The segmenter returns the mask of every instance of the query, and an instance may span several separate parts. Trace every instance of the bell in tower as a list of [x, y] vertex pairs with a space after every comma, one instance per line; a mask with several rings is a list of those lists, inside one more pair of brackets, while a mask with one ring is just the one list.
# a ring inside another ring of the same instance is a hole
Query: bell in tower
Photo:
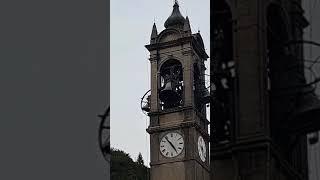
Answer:
[[[285, 26], [286, 20], [280, 7], [271, 3], [267, 9], [267, 16], [268, 30], [267, 35], [268, 57], [268, 70], [270, 85], [270, 116], [272, 120], [272, 125], [277, 126], [291, 133], [300, 135], [312, 132], [320, 128], [320, 122], [316, 117], [320, 117], [320, 101], [315, 94], [313, 85], [307, 83], [305, 76], [305, 67], [303, 53], [295, 50], [301, 48], [301, 46], [297, 41], [291, 40], [288, 34], [289, 30], [287, 26]], [[299, 16], [294, 18], [300, 18], [300, 24], [296, 31], [300, 31], [308, 25], [308, 23], [303, 17]]]
[[177, 107], [182, 105], [183, 80], [182, 69], [182, 65], [178, 62], [180, 61], [173, 60], [169, 60], [162, 66], [160, 71], [161, 85], [159, 91], [159, 97], [162, 103], [162, 109]]
[[150, 92], [146, 93], [142, 99], [141, 108], [150, 118], [150, 124], [147, 131], [150, 135], [150, 176], [151, 180], [162, 180], [166, 179], [171, 180], [209, 180], [209, 141], [208, 126], [209, 122], [206, 116], [206, 104], [208, 104], [209, 93], [205, 85], [205, 62], [208, 57], [205, 51], [203, 40], [199, 32], [193, 35], [190, 26], [189, 18], [182, 15], [179, 9], [179, 3], [175, 1], [171, 15], [166, 20], [164, 25], [165, 29], [158, 34], [155, 23], [152, 29], [150, 44], [145, 46], [150, 53], [151, 75], [151, 88]]

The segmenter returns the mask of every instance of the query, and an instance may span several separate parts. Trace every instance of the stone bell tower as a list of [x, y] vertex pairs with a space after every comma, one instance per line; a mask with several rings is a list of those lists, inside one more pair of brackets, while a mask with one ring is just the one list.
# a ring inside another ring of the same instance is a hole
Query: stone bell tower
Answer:
[[150, 44], [145, 46], [150, 51], [151, 77], [151, 93], [148, 97], [148, 102], [143, 109], [147, 111], [150, 118], [150, 125], [147, 130], [150, 135], [151, 160], [150, 164], [151, 168], [150, 180], [209, 180], [209, 143], [208, 126], [209, 122], [206, 118], [206, 105], [209, 101], [209, 93], [205, 86], [205, 79], [204, 75], [205, 67], [204, 63], [208, 57], [205, 51], [204, 44], [200, 33], [192, 34], [188, 17], [183, 17], [180, 12], [177, 0], [174, 4], [172, 13], [164, 24], [165, 28], [162, 32], [158, 34], [157, 29], [154, 23], [151, 36]]

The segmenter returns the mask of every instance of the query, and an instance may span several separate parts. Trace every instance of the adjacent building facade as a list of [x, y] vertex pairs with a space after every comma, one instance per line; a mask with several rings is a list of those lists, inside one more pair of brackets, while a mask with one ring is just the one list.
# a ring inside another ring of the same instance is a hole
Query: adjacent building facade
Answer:
[[309, 25], [304, 16], [304, 12], [301, 6], [301, 0], [268, 0], [264, 1], [250, 0], [216, 0], [211, 3], [211, 66], [211, 86], [216, 88], [211, 95], [211, 142], [211, 171], [212, 179], [230, 180], [239, 179], [277, 179], [282, 180], [289, 179], [304, 180], [308, 179], [308, 146], [306, 134], [319, 129], [320, 103], [314, 92], [313, 86], [307, 83], [304, 74], [303, 30]]

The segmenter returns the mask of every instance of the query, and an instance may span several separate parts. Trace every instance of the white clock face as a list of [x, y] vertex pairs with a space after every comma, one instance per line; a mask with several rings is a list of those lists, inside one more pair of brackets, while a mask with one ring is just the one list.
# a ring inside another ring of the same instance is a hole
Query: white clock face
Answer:
[[202, 136], [199, 136], [198, 141], [198, 150], [200, 158], [204, 163], [206, 159], [206, 145], [204, 140]]
[[180, 133], [173, 132], [169, 132], [171, 133], [167, 133], [161, 140], [160, 145], [160, 152], [161, 152], [163, 156], [171, 158], [174, 157], [178, 156], [182, 151], [184, 147], [184, 141], [182, 135], [178, 134]]

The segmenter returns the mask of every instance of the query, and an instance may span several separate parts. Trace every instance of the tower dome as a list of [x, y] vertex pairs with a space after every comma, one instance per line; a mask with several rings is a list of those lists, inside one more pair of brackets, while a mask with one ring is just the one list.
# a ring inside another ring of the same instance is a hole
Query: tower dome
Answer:
[[185, 18], [181, 15], [179, 8], [178, 2], [176, 1], [175, 0], [175, 4], [174, 4], [172, 13], [165, 22], [165, 25], [164, 23], [165, 28], [177, 26], [183, 28], [185, 22]]

